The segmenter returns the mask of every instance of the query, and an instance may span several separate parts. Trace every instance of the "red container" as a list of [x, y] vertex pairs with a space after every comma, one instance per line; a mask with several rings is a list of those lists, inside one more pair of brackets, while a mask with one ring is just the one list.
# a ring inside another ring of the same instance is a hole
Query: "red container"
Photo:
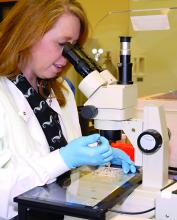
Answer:
[[118, 148], [123, 151], [127, 154], [129, 155], [131, 160], [134, 161], [134, 148], [132, 144], [128, 144], [124, 142], [112, 142], [111, 145], [112, 147], [117, 148]]

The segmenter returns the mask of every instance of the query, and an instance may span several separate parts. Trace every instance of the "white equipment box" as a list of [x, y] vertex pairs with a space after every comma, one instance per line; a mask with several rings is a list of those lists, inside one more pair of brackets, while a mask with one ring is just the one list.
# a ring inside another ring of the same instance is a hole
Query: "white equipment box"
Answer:
[[171, 134], [170, 142], [169, 143], [170, 151], [169, 166], [171, 167], [175, 167], [177, 168], [177, 125], [177, 91], [173, 91], [175, 92], [163, 93], [154, 95], [141, 98], [138, 99], [137, 110], [136, 114], [137, 113], [136, 117], [142, 118], [143, 116], [143, 109], [145, 105], [153, 105], [151, 104], [157, 105], [161, 105], [163, 106], [166, 113], [166, 117], [167, 125], [170, 130]]

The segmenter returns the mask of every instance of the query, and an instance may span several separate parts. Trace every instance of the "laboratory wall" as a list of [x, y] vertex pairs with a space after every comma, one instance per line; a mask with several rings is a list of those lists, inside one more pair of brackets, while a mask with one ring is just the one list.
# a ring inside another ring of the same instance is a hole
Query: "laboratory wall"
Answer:
[[[109, 69], [114, 75], [118, 76], [117, 64], [119, 63], [119, 36], [124, 35], [132, 36], [131, 43], [131, 55], [133, 66], [133, 81], [138, 84], [138, 97], [148, 96], [152, 94], [167, 92], [177, 90], [177, 25], [176, 21], [177, 19], [177, 1], [175, 0], [117, 0], [104, 0], [100, 1], [88, 0], [79, 0], [82, 4], [87, 13], [90, 24], [90, 30], [89, 37], [84, 46], [85, 50], [90, 56], [95, 57], [92, 53], [93, 48], [97, 49], [101, 48], [105, 51], [100, 56], [98, 62], [103, 66]], [[132, 26], [131, 17], [135, 15], [139, 16], [164, 14], [167, 13], [170, 29], [157, 31], [153, 30], [147, 31], [135, 31]], [[67, 73], [68, 77], [72, 80], [76, 87], [82, 78], [74, 72], [72, 68]], [[82, 105], [85, 100], [84, 96], [77, 90], [76, 97], [78, 105]], [[143, 10], [146, 12], [139, 12], [133, 13], [134, 10]], [[163, 10], [153, 10], [163, 8]], [[169, 10], [169, 8], [174, 8], [173, 10]]]
[[[138, 85], [139, 96], [148, 96], [152, 94], [167, 92], [177, 90], [177, 30], [177, 7], [177, 0], [138, 0], [140, 1], [130, 0], [130, 10], [144, 10], [144, 12], [131, 13], [131, 15], [140, 16], [158, 15], [165, 14], [167, 15], [169, 24], [169, 29], [165, 30], [137, 31], [133, 30], [131, 21], [129, 19], [130, 25], [130, 34], [133, 38], [132, 39], [132, 54], [134, 66], [133, 72], [134, 76], [134, 80]], [[153, 9], [162, 9], [157, 11]], [[150, 11], [145, 11], [148, 9]]]

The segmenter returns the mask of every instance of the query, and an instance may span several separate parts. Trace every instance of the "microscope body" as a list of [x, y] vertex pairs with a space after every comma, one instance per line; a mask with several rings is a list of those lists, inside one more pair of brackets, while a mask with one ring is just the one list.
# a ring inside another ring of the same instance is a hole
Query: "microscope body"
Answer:
[[[94, 127], [99, 130], [121, 130], [125, 133], [129, 140], [135, 148], [135, 164], [139, 166], [143, 166], [143, 186], [146, 187], [161, 188], [168, 184], [168, 133], [165, 120], [165, 114], [161, 106], [146, 106], [144, 109], [144, 119], [135, 119], [135, 109], [137, 101], [137, 86], [134, 84], [125, 85], [115, 84], [114, 83], [110, 84], [101, 75], [101, 74], [96, 71], [91, 73], [93, 76], [85, 77], [79, 85], [79, 88], [88, 99], [84, 104], [84, 108], [86, 108], [86, 114], [93, 109], [89, 109], [95, 107], [93, 108], [97, 109], [96, 113], [91, 116], [89, 115], [94, 121]], [[154, 152], [149, 154], [143, 152], [139, 149], [137, 141], [139, 136], [145, 131], [151, 129], [153, 129], [160, 133], [162, 137], [163, 141], [160, 148]], [[98, 78], [98, 82], [92, 82], [92, 77], [95, 79]], [[98, 75], [97, 77], [94, 76]], [[90, 87], [91, 85], [92, 89]]]
[[75, 48], [71, 45], [65, 45], [63, 55], [73, 64], [75, 68], [84, 78], [79, 84], [79, 88], [83, 94], [87, 97], [87, 101], [85, 102], [82, 114], [85, 118], [94, 120], [94, 127], [99, 130], [120, 130], [124, 132], [135, 149], [135, 165], [142, 166], [143, 172], [143, 188], [153, 188], [159, 190], [168, 184], [168, 140], [169, 142], [168, 132], [165, 119], [165, 114], [161, 106], [148, 106], [144, 108], [144, 119], [135, 119], [135, 109], [137, 102], [137, 86], [131, 81], [131, 69], [132, 65], [130, 62], [130, 37], [121, 37], [121, 51], [119, 69], [120, 74], [118, 83], [116, 78], [109, 71], [100, 69], [80, 48]]

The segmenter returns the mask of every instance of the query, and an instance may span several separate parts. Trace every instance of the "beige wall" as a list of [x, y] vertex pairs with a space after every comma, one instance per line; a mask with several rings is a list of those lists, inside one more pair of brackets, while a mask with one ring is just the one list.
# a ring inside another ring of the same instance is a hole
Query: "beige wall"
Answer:
[[[134, 76], [134, 82], [139, 77], [143, 79], [143, 82], [137, 82], [138, 86], [139, 96], [145, 96], [157, 93], [166, 92], [170, 91], [177, 90], [177, 42], [177, 10], [171, 10], [168, 14], [169, 21], [170, 25], [170, 30], [152, 31], [135, 32], [130, 27], [130, 35], [133, 36], [132, 43], [132, 54], [133, 60], [139, 61], [139, 57], [143, 59], [143, 66], [142, 71], [139, 71], [138, 64], [136, 73]], [[177, 0], [146, 0], [136, 1], [130, 0], [130, 9], [163, 8], [177, 7]], [[160, 11], [153, 13], [156, 14], [160, 14]], [[139, 12], [133, 15], [141, 15]], [[149, 13], [143, 13], [147, 15], [151, 13]]]
[[[147, 96], [155, 93], [166, 92], [177, 89], [177, 61], [176, 63], [177, 53], [177, 10], [169, 11], [169, 20], [171, 28], [167, 31], [151, 31], [137, 32], [133, 31], [129, 16], [136, 14], [130, 13], [113, 13], [108, 15], [110, 11], [120, 10], [123, 11], [129, 9], [165, 8], [170, 7], [177, 7], [177, 0], [101, 0], [96, 1], [94, 0], [80, 0], [87, 13], [90, 22], [91, 28], [90, 36], [85, 45], [85, 50], [90, 56], [92, 47], [100, 48], [100, 47], [104, 49], [104, 54], [100, 60], [101, 64], [106, 60], [105, 57], [107, 51], [110, 51], [111, 63], [113, 67], [113, 71], [117, 70], [117, 64], [119, 61], [119, 35], [128, 35], [132, 36], [131, 44], [133, 68], [133, 79], [138, 85], [139, 96]], [[73, 81], [76, 87], [81, 78], [73, 69], [70, 69], [68, 73], [69, 78]], [[84, 99], [81, 93], [77, 90], [76, 98], [79, 106], [83, 103]], [[140, 15], [146, 15], [149, 13], [139, 14]]]

